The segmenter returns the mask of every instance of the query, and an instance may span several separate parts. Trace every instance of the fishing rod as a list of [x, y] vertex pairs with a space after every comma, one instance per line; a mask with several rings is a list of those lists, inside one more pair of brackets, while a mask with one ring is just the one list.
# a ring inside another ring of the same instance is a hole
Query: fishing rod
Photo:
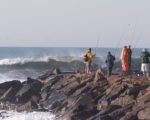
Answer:
[[141, 33], [137, 39], [135, 41], [134, 47], [132, 49], [132, 55], [134, 52], [136, 47], [141, 40], [142, 35], [142, 31]]
[[131, 38], [129, 42], [131, 46], [134, 42], [134, 41], [136, 30], [137, 25], [135, 24], [134, 28], [133, 29], [133, 35], [132, 33]]
[[135, 49], [138, 44], [141, 40], [142, 35], [142, 31], [140, 35], [139, 36], [137, 40], [136, 38], [135, 44], [133, 48], [133, 51]]
[[95, 56], [97, 54], [99, 46], [99, 37], [97, 38], [96, 47], [96, 51]]
[[[134, 27], [133, 28], [133, 33], [131, 35], [131, 39], [129, 41], [130, 45], [134, 44], [134, 40], [136, 31], [137, 29], [138, 19], [136, 18]], [[136, 41], [136, 40], [135, 39], [135, 41]]]
[[124, 28], [118, 42], [117, 43], [115, 50], [115, 56], [117, 52], [117, 48], [119, 48], [120, 44], [123, 39], [124, 36], [128, 29], [129, 26], [130, 28], [130, 24], [129, 23], [125, 29]]
[[92, 59], [93, 57], [93, 63], [99, 63], [98, 57], [97, 53], [98, 55], [99, 42], [99, 37], [98, 37], [96, 42], [95, 51], [95, 55], [94, 53]]

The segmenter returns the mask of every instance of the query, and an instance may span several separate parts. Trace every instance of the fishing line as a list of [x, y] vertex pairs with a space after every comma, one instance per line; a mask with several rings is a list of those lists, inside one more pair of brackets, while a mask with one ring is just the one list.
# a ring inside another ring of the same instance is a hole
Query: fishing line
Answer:
[[115, 50], [115, 56], [117, 52], [117, 47], [118, 49], [120, 45], [122, 40], [124, 39], [122, 38], [126, 35], [125, 34], [130, 26], [130, 24], [128, 24], [126, 28], [125, 26], [125, 30], [124, 28], [118, 42], [117, 43]]
[[142, 35], [142, 31], [138, 38], [137, 40], [136, 38], [135, 44], [133, 48], [134, 50], [138, 44], [141, 40]]
[[133, 45], [134, 43], [135, 34], [137, 29], [136, 30], [138, 22], [138, 21], [137, 18], [133, 29], [133, 33], [132, 33], [130, 41], [129, 40], [130, 45]]

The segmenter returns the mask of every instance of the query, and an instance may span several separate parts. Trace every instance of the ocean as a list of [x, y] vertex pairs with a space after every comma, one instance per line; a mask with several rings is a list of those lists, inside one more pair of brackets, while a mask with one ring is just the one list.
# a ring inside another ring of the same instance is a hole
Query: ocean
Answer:
[[[21, 82], [25, 81], [28, 77], [35, 78], [43, 74], [50, 69], [52, 65], [57, 63], [58, 61], [57, 67], [59, 67], [60, 66], [62, 70], [67, 70], [65, 71], [74, 70], [74, 67], [70, 67], [63, 63], [66, 62], [79, 61], [83, 61], [82, 57], [84, 53], [88, 48], [59, 48], [55, 47], [51, 48], [46, 48], [38, 47], [40, 48], [22, 47], [1, 47], [0, 50], [0, 83], [12, 80], [20, 80]], [[18, 113], [14, 111], [5, 111], [1, 110], [0, 112], [2, 116], [8, 116], [3, 118], [0, 115], [0, 119], [9, 120], [29, 120], [33, 119], [38, 120], [52, 120], [54, 119], [54, 115], [44, 112], [45, 113], [40, 112], [36, 112], [28, 113], [24, 112], [22, 113]], [[121, 49], [119, 48], [92, 48], [93, 53], [96, 54], [96, 58], [92, 61], [99, 66], [105, 66], [105, 59], [108, 51], [112, 51], [111, 52], [119, 61]], [[134, 49], [133, 52], [133, 57], [138, 58], [140, 55], [141, 49]]]
[[[49, 70], [51, 66], [48, 65], [49, 60], [52, 59], [57, 61], [70, 62], [75, 60], [82, 61], [83, 61], [83, 58], [82, 58], [84, 51], [85, 51], [89, 48], [56, 48], [58, 47], [50, 48], [42, 48], [14, 47], [0, 47], [0, 83], [7, 81], [14, 80], [19, 80], [23, 81], [24, 80], [28, 77], [30, 77], [34, 78], [44, 73], [48, 70]], [[113, 55], [115, 55], [118, 61], [119, 59], [121, 49], [117, 48], [93, 48], [93, 53], [96, 54], [96, 59], [93, 60], [94, 63], [99, 65], [100, 66], [105, 66], [105, 62], [104, 62], [108, 51], [111, 51]], [[139, 57], [139, 56], [141, 49], [134, 49], [133, 52], [133, 57]], [[65, 69], [65, 66], [63, 66], [63, 69]]]

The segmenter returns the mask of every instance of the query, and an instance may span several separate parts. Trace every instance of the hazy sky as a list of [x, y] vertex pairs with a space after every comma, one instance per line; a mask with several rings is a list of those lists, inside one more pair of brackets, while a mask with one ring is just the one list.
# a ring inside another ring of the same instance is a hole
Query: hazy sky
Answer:
[[[98, 47], [116, 47], [118, 44], [121, 48], [124, 44], [132, 44], [132, 46], [141, 47], [150, 47], [150, 0], [0, 0], [0, 46], [30, 46], [53, 47]], [[119, 44], [118, 41], [122, 38], [121, 42]], [[100, 43], [97, 45], [98, 38]]]

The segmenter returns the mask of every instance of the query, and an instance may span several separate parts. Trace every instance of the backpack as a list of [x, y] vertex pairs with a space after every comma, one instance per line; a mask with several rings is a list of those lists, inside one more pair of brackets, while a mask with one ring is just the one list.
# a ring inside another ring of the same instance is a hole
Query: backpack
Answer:
[[89, 57], [86, 55], [84, 55], [84, 61], [87, 62], [89, 61]]

